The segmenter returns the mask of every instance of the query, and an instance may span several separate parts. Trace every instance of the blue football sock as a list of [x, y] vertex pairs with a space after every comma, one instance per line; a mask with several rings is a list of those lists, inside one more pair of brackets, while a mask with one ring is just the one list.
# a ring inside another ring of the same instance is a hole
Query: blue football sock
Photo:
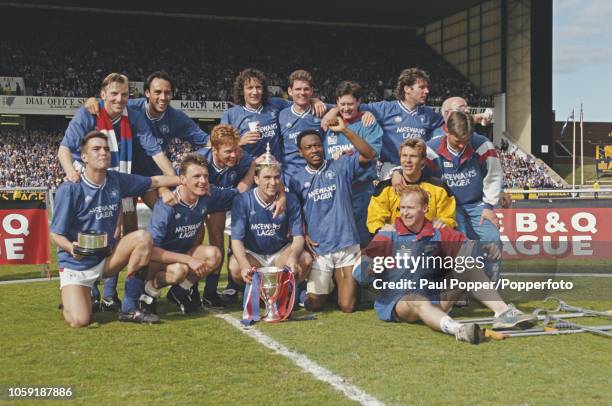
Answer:
[[102, 297], [117, 297], [117, 287], [118, 277], [117, 275], [104, 279], [104, 296]]
[[145, 281], [135, 276], [130, 276], [126, 278], [125, 285], [125, 293], [122, 305], [121, 312], [127, 313], [138, 308], [138, 301], [140, 297], [144, 292]]
[[204, 296], [208, 298], [214, 297], [216, 295], [220, 274], [216, 272], [214, 272], [206, 276], [206, 284], [204, 290]]
[[98, 285], [98, 282], [95, 282], [91, 292], [92, 297], [92, 301], [99, 301], [100, 299], [100, 293]]

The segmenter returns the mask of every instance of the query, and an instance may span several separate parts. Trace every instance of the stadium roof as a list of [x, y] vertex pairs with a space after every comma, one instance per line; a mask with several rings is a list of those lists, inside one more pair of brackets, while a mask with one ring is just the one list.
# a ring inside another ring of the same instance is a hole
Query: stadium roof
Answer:
[[61, 6], [81, 9], [127, 10], [131, 12], [145, 11], [151, 13], [166, 13], [185, 16], [206, 15], [246, 18], [257, 18], [319, 22], [325, 23], [338, 22], [355, 24], [384, 25], [407, 27], [418, 27], [478, 4], [483, 0], [431, 0], [427, 1], [401, 0], [380, 0], [368, 4], [363, 2], [340, 0], [311, 0], [299, 3], [285, 0], [270, 0], [214, 1], [198, 2], [178, 1], [161, 3], [146, 1], [107, 0], [102, 3], [93, 3], [71, 0], [21, 0], [9, 2], [0, 1], [0, 5], [54, 7]]

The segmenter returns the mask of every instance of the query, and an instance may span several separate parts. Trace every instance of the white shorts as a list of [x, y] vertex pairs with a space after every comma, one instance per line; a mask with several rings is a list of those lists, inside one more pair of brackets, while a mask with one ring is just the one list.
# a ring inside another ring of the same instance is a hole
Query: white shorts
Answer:
[[361, 259], [360, 245], [356, 244], [335, 252], [317, 256], [314, 260], [307, 284], [307, 292], [320, 295], [329, 294], [333, 289], [333, 270], [345, 267], [352, 267]]
[[291, 244], [287, 244], [287, 245], [283, 247], [275, 253], [268, 255], [258, 254], [248, 250], [244, 250], [260, 263], [262, 267], [270, 267], [275, 266], [275, 263], [278, 258]]
[[228, 235], [229, 236], [231, 236], [231, 211], [227, 211], [226, 213], [226, 217], [224, 233]]
[[106, 259], [105, 257], [100, 263], [89, 269], [81, 271], [64, 268], [59, 270], [60, 282], [60, 289], [69, 285], [75, 285], [86, 286], [93, 289], [95, 282], [102, 279], [102, 273]]

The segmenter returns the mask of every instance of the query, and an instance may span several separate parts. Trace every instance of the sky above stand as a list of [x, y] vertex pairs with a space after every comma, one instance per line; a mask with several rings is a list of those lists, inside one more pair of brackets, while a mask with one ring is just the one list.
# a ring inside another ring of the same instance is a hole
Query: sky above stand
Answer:
[[556, 112], [556, 121], [565, 121], [571, 113], [572, 109], [576, 108], [576, 117], [578, 121], [581, 101], [583, 103], [584, 121], [612, 122], [612, 103], [608, 103], [607, 99], [612, 96], [612, 0], [553, 0], [553, 108]]

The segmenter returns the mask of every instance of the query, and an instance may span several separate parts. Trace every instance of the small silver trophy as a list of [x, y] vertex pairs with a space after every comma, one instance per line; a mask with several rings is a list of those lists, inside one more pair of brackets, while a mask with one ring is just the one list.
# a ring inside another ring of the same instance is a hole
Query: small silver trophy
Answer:
[[278, 291], [279, 281], [278, 283], [279, 276], [283, 269], [278, 267], [263, 267], [256, 270], [260, 275], [261, 282], [260, 287], [261, 296], [266, 305], [267, 313], [265, 317], [261, 320], [268, 322], [277, 322], [282, 319], [277, 309]]
[[108, 256], [112, 250], [108, 245], [108, 237], [106, 232], [102, 232], [90, 230], [88, 231], [79, 232], [77, 239], [78, 245], [74, 248], [74, 252], [78, 255], [85, 256]]

